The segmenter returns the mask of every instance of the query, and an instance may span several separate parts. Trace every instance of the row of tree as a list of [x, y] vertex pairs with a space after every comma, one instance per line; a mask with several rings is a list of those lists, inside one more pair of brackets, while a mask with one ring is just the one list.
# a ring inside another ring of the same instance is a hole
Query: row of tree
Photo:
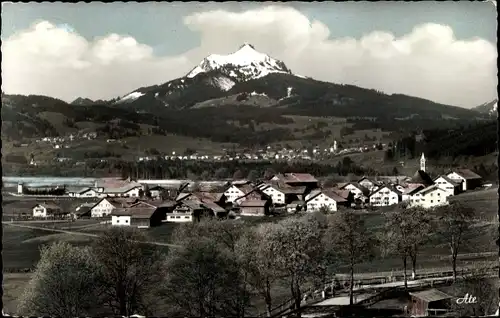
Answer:
[[349, 211], [330, 213], [326, 210], [316, 213], [289, 217], [278, 222], [270, 222], [250, 227], [239, 221], [208, 221], [180, 226], [173, 234], [173, 244], [180, 247], [171, 249], [165, 254], [144, 242], [149, 239], [144, 233], [129, 229], [112, 229], [97, 239], [91, 247], [73, 247], [65, 243], [57, 243], [43, 250], [34, 275], [23, 297], [19, 311], [25, 314], [38, 314], [69, 317], [106, 314], [127, 315], [138, 313], [149, 315], [160, 313], [175, 316], [220, 317], [244, 317], [259, 312], [255, 307], [259, 298], [264, 304], [269, 317], [276, 303], [276, 286], [287, 286], [296, 309], [300, 308], [304, 295], [323, 286], [340, 266], [348, 266], [350, 274], [350, 302], [353, 303], [354, 274], [356, 266], [373, 258], [378, 254], [398, 256], [402, 261], [406, 276], [407, 259], [411, 260], [413, 275], [416, 271], [417, 257], [433, 231], [438, 232], [447, 241], [450, 248], [454, 278], [457, 274], [456, 260], [464, 240], [464, 235], [473, 222], [474, 210], [459, 204], [449, 204], [430, 213], [418, 208], [401, 208], [387, 214], [383, 233], [378, 235], [368, 229], [361, 214]]

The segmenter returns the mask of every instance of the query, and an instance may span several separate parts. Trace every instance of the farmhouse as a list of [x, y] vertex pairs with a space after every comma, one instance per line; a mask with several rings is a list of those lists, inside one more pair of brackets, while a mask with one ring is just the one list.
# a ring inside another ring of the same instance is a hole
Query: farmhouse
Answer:
[[410, 185], [407, 187], [403, 189], [402, 196], [402, 200], [403, 202], [410, 201], [412, 196], [421, 190], [425, 188], [425, 186], [417, 184], [418, 185]]
[[364, 203], [367, 201], [369, 194], [370, 191], [366, 188], [354, 182], [350, 182], [345, 184], [340, 187], [341, 190], [348, 190], [353, 193], [354, 197], [355, 200], [359, 200]]
[[62, 215], [63, 213], [61, 207], [54, 203], [40, 203], [35, 205], [32, 209], [33, 215], [33, 217], [45, 217]]
[[175, 207], [172, 212], [167, 214], [166, 217], [167, 222], [180, 222], [178, 223], [198, 221], [204, 216], [211, 216], [211, 210], [203, 205], [199, 201], [195, 200], [184, 200], [177, 203]]
[[158, 186], [154, 186], [148, 189], [151, 197], [155, 199], [160, 198], [162, 192], [166, 190], [164, 187]]
[[100, 194], [97, 191], [89, 187], [81, 187], [79, 188], [68, 188], [67, 190], [67, 194], [71, 197], [96, 197]]
[[305, 186], [310, 190], [318, 187], [318, 181], [315, 177], [310, 174], [306, 173], [287, 173], [283, 174], [278, 174], [271, 178], [271, 181], [280, 181], [288, 185], [293, 186]]
[[128, 207], [122, 208], [115, 208], [111, 213], [112, 218], [111, 222], [112, 226], [132, 226], [140, 228], [147, 228], [161, 225], [162, 221], [165, 219], [166, 211], [170, 206], [166, 204], [156, 206], [146, 202], [139, 202]]
[[481, 186], [482, 181], [482, 177], [468, 169], [457, 169], [457, 170], [449, 172], [449, 173], [445, 175], [450, 179], [454, 181], [462, 184], [462, 191], [465, 191], [473, 189]]
[[340, 197], [332, 191], [328, 191], [322, 190], [317, 189], [312, 191], [306, 197], [306, 208], [307, 212], [311, 212], [320, 211], [321, 208], [325, 208], [331, 211], [337, 211], [337, 200], [342, 202], [346, 200]]
[[240, 209], [240, 214], [246, 216], [264, 216], [269, 214], [270, 204], [271, 206], [271, 200], [247, 199], [249, 200], [245, 200], [239, 205]]
[[450, 194], [445, 190], [444, 190], [437, 185], [433, 185], [421, 190], [414, 194], [410, 199], [410, 206], [420, 206], [424, 208], [431, 208], [433, 207], [447, 204], [447, 198]]
[[434, 183], [444, 190], [448, 192], [450, 196], [451, 195], [455, 195], [458, 194], [461, 190], [462, 182], [455, 181], [451, 179], [444, 175], [440, 176], [435, 179], [434, 178]]
[[408, 308], [412, 316], [441, 316], [450, 312], [452, 296], [449, 295], [436, 289], [432, 289], [413, 293], [409, 293], [411, 298]]
[[257, 187], [264, 193], [268, 195], [271, 199], [273, 204], [276, 205], [283, 205], [286, 203], [285, 200], [285, 194], [277, 185], [273, 184], [263, 184]]
[[388, 206], [397, 204], [402, 201], [402, 193], [398, 190], [391, 186], [387, 185], [380, 187], [371, 194], [369, 198], [369, 201], [372, 206]]
[[114, 200], [107, 198], [103, 198], [100, 200], [91, 207], [90, 212], [90, 216], [93, 218], [97, 218], [105, 216], [110, 215], [115, 208], [125, 207], [124, 206], [124, 202], [118, 202]]
[[379, 185], [379, 183], [366, 177], [362, 177], [357, 183], [361, 186], [371, 191], [374, 191]]
[[227, 199], [227, 202], [233, 203], [237, 200], [236, 199], [240, 198], [253, 191], [253, 187], [247, 184], [241, 184], [243, 185], [237, 184], [233, 184], [229, 186], [229, 187], [224, 193]]
[[264, 193], [264, 192], [257, 188], [252, 188], [252, 190], [248, 191], [246, 194], [241, 197], [238, 198], [233, 202], [237, 205], [241, 205], [243, 201], [250, 200], [262, 200], [269, 201], [269, 203], [272, 203], [271, 197]]

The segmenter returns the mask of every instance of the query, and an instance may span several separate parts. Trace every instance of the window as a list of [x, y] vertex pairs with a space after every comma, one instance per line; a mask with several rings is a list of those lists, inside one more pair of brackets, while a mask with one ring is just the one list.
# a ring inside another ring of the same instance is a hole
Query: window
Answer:
[[191, 217], [187, 216], [184, 216], [185, 219], [189, 219]]
[[433, 200], [431, 200], [431, 203], [433, 203]]
[[118, 219], [117, 218], [116, 223], [120, 223], [120, 220]]
[[128, 223], [128, 220], [125, 220], [125, 223]]

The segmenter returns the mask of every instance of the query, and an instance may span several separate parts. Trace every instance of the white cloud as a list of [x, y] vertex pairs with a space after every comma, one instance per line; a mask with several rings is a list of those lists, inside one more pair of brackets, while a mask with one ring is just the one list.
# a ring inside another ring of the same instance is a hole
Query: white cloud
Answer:
[[410, 33], [398, 38], [389, 32], [376, 30], [359, 39], [349, 38], [329, 39], [330, 31], [326, 25], [319, 21], [312, 21], [295, 9], [284, 6], [267, 6], [238, 13], [221, 10], [198, 12], [184, 18], [184, 23], [191, 31], [199, 33], [201, 41], [199, 46], [179, 56], [167, 57], [155, 56], [151, 47], [140, 43], [131, 37], [112, 34], [89, 41], [80, 36], [69, 26], [57, 27], [46, 21], [38, 23], [31, 28], [5, 40], [3, 46], [3, 90], [9, 93], [34, 93], [54, 96], [69, 100], [79, 96], [87, 96], [91, 98], [107, 98], [122, 95], [138, 87], [161, 83], [185, 74], [205, 56], [212, 53], [224, 54], [232, 52], [244, 42], [252, 43], [258, 50], [284, 61], [295, 73], [326, 81], [349, 84], [378, 89], [388, 93], [399, 93], [417, 96], [448, 104], [471, 107], [496, 98], [497, 72], [496, 62], [497, 54], [496, 46], [482, 39], [456, 40], [450, 27], [431, 23], [418, 26]]

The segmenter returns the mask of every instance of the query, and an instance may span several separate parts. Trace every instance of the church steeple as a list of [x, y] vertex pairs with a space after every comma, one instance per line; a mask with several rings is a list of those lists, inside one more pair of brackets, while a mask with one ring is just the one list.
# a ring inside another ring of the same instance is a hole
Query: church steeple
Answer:
[[420, 170], [421, 170], [425, 172], [426, 168], [426, 160], [423, 152], [420, 160]]

